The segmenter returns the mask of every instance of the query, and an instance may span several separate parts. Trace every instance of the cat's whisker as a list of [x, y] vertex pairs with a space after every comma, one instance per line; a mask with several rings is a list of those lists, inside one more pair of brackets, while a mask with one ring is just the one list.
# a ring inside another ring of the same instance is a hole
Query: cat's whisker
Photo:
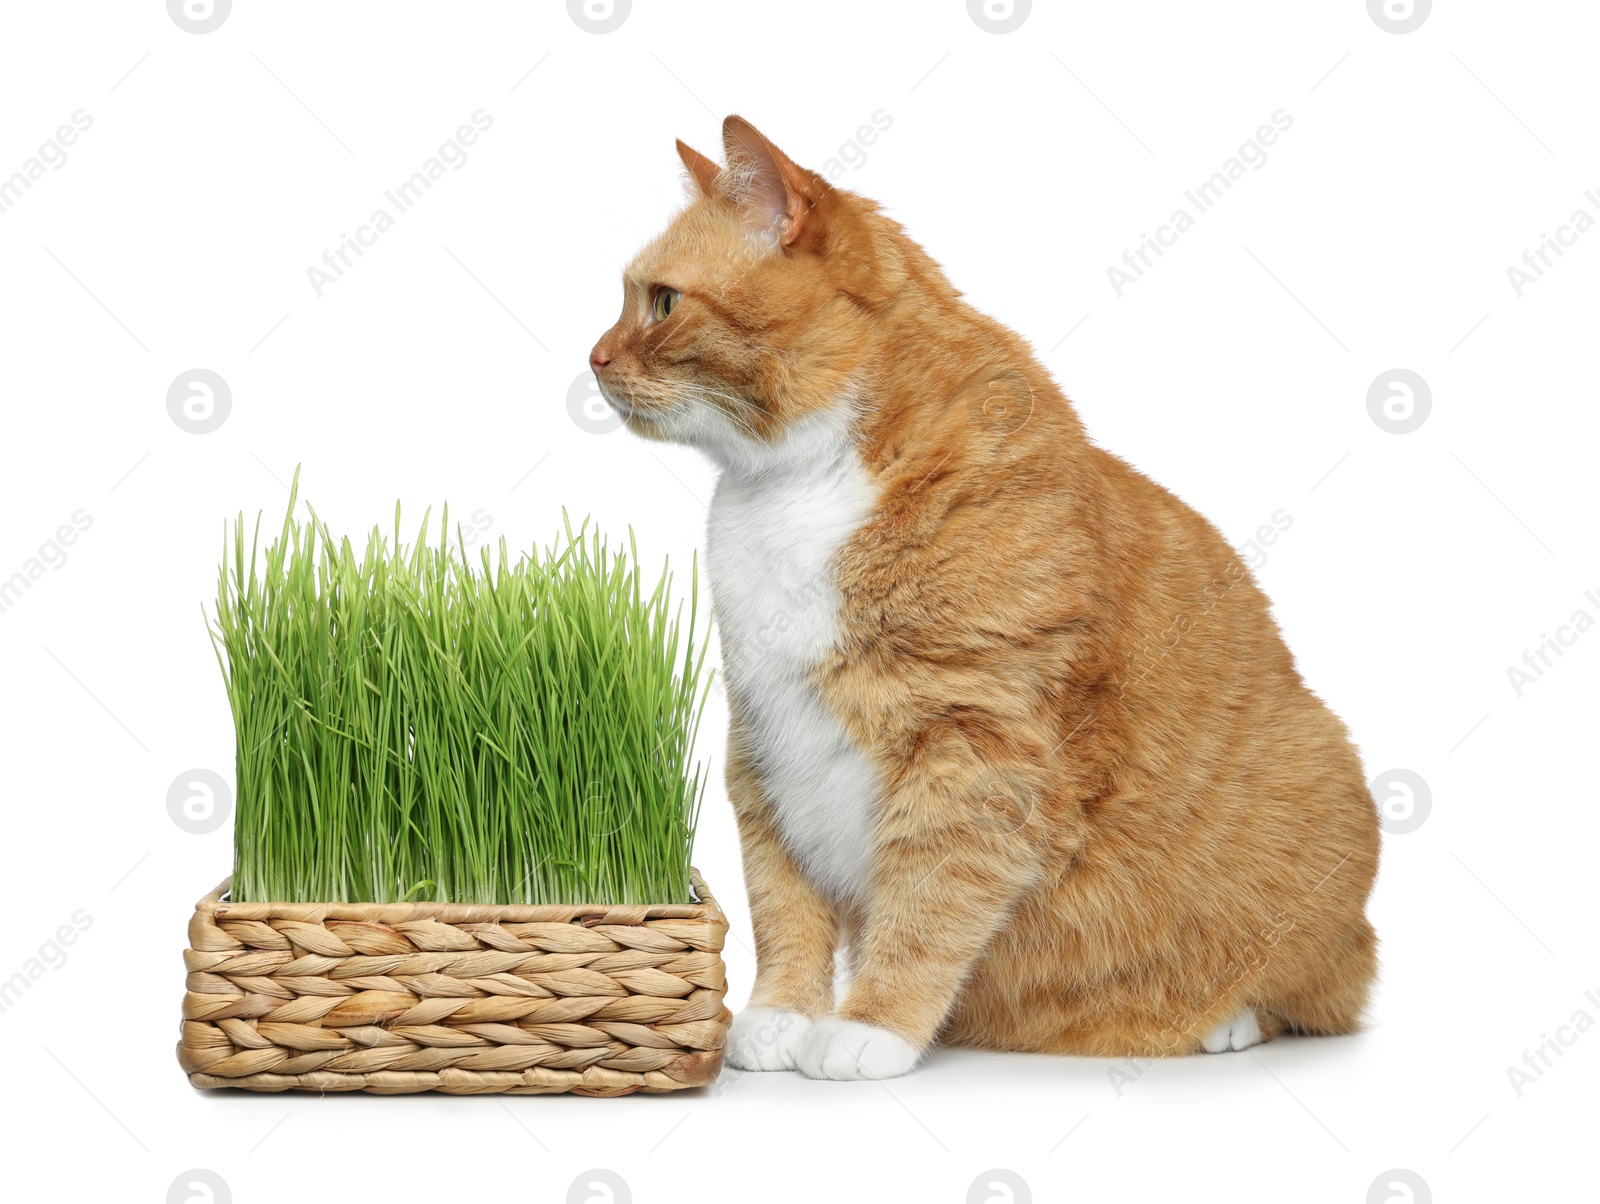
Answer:
[[[749, 402], [732, 394], [700, 385], [681, 382], [661, 382], [669, 392], [670, 404], [683, 404], [700, 407], [729, 422], [743, 433], [753, 438], [759, 437], [757, 431], [740, 410], [751, 407]], [[709, 400], [711, 396], [719, 397], [735, 404], [736, 408], [732, 409], [716, 406]]]

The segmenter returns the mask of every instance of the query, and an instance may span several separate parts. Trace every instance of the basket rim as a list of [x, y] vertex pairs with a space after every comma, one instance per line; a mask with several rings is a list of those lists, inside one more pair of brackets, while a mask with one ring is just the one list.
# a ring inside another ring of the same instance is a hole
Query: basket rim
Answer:
[[534, 923], [635, 924], [654, 919], [694, 919], [726, 924], [726, 917], [697, 868], [690, 867], [690, 883], [697, 902], [686, 904], [469, 904], [424, 901], [381, 903], [224, 902], [222, 897], [231, 887], [231, 874], [195, 904], [195, 911], [211, 914], [215, 919], [242, 920], [293, 920], [314, 923], [335, 920], [389, 924], [432, 920], [448, 924], [483, 923]]

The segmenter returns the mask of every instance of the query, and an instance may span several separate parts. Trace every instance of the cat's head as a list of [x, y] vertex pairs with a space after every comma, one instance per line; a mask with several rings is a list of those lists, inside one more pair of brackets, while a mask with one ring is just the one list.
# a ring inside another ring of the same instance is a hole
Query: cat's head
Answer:
[[690, 178], [691, 202], [625, 270], [622, 315], [595, 345], [590, 362], [604, 395], [638, 435], [695, 445], [723, 462], [757, 457], [799, 421], [849, 405], [854, 380], [875, 355], [871, 317], [893, 298], [905, 273], [896, 225], [879, 215], [872, 203], [831, 185], [821, 176], [796, 165], [745, 120], [731, 115], [722, 126], [727, 166], [722, 168], [680, 141], [676, 147]]

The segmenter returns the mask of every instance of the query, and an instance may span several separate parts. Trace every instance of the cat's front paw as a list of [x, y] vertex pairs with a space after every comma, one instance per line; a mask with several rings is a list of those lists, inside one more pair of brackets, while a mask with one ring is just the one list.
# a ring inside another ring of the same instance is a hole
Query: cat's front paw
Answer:
[[900, 1076], [910, 1072], [921, 1052], [894, 1032], [859, 1021], [830, 1016], [813, 1022], [801, 1038], [796, 1052], [795, 1065], [808, 1078], [834, 1080], [875, 1080]]
[[737, 1069], [749, 1071], [775, 1071], [796, 1069], [796, 1047], [814, 1022], [808, 1017], [785, 1009], [757, 1006], [745, 1008], [732, 1022], [726, 1043], [725, 1058], [728, 1064]]

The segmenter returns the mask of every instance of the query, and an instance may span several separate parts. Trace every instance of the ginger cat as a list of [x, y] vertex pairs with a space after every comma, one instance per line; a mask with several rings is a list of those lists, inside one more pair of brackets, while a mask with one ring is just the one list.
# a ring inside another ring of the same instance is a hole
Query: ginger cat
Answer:
[[[1140, 1057], [1242, 1048], [1283, 1032], [1342, 1034], [1357, 1028], [1375, 970], [1375, 935], [1363, 912], [1378, 862], [1378, 816], [1345, 728], [1304, 684], [1250, 573], [1214, 527], [1182, 502], [1088, 440], [1070, 405], [1022, 339], [965, 303], [931, 258], [873, 204], [794, 164], [745, 120], [724, 122], [726, 169], [678, 142], [693, 199], [625, 271], [623, 312], [590, 356], [604, 395], [640, 436], [695, 445], [721, 468], [710, 516], [708, 562], [731, 714], [726, 782], [740, 832], [759, 965], [749, 1008], [735, 1019], [726, 1056], [733, 1066], [839, 1079], [900, 1076], [935, 1042], [992, 1049]], [[849, 991], [834, 1001], [835, 951], [848, 945]]]

